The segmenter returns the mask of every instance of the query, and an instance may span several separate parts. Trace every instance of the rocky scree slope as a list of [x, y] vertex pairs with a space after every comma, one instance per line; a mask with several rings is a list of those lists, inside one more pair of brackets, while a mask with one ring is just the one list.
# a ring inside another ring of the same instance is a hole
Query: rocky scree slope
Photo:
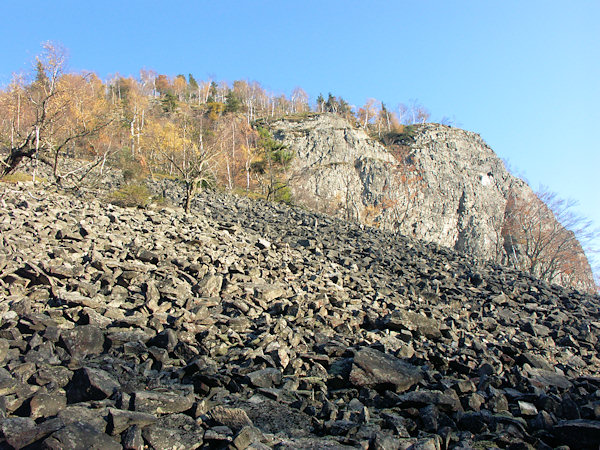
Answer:
[[561, 445], [595, 449], [600, 441], [599, 298], [547, 284], [514, 271], [487, 264], [475, 264], [472, 258], [448, 249], [285, 206], [208, 193], [198, 197], [193, 216], [176, 209], [147, 210], [127, 209], [23, 186], [0, 188], [0, 448], [175, 448], [308, 448], [439, 449], [485, 447], [545, 449]]
[[[507, 171], [503, 163], [478, 134], [439, 124], [421, 124], [411, 126], [411, 133], [402, 138], [401, 164], [383, 145], [368, 136], [363, 129], [354, 127], [346, 120], [334, 114], [321, 114], [307, 117], [301, 120], [281, 119], [270, 124], [274, 137], [289, 146], [294, 154], [290, 175], [292, 188], [296, 198], [315, 209], [342, 217], [376, 222], [383, 228], [389, 229], [430, 242], [434, 242], [487, 260], [506, 261], [508, 252], [513, 256], [512, 241], [504, 242], [503, 229], [508, 198], [511, 193], [525, 199], [533, 198], [533, 193], [527, 184]], [[591, 269], [587, 266], [588, 278], [592, 280]]]

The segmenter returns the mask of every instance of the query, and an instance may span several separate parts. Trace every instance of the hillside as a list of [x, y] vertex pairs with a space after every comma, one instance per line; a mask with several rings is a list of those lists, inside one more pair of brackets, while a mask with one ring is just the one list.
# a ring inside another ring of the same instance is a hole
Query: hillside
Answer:
[[[61, 187], [77, 187], [92, 173], [111, 167], [123, 171], [130, 190], [141, 192], [146, 178], [178, 180], [186, 187], [181, 202], [188, 212], [200, 187], [211, 187], [273, 200], [296, 204], [446, 246], [480, 258], [511, 265], [548, 281], [593, 292], [596, 288], [589, 265], [578, 239], [586, 233], [571, 233], [575, 228], [564, 221], [521, 181], [509, 174], [490, 148], [476, 134], [443, 125], [428, 124], [429, 112], [415, 101], [408, 106], [399, 104], [394, 112], [375, 99], [368, 99], [362, 107], [352, 106], [340, 96], [319, 96], [313, 105], [302, 88], [296, 87], [289, 98], [268, 92], [258, 82], [197, 80], [192, 75], [171, 77], [143, 69], [137, 78], [116, 75], [104, 81], [92, 73], [67, 73], [67, 52], [62, 46], [46, 42], [30, 74], [15, 75], [12, 83], [0, 89], [0, 178], [21, 180], [27, 165], [34, 175], [43, 170], [48, 180]], [[70, 163], [74, 159], [84, 163], [73, 170]]]
[[599, 372], [600, 298], [542, 282], [518, 271], [483, 262], [449, 248], [282, 205], [206, 192], [198, 196], [190, 215], [177, 208], [125, 209], [104, 203], [100, 195], [76, 197], [29, 186], [0, 184], [0, 333], [1, 445], [6, 448], [183, 448], [434, 448], [549, 448], [567, 444], [572, 448], [596, 448], [600, 438]]

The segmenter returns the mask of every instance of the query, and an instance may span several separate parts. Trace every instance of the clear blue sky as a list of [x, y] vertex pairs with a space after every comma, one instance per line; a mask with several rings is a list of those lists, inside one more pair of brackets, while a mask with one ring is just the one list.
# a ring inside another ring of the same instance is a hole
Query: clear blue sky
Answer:
[[320, 92], [341, 96], [353, 105], [362, 105], [369, 96], [383, 101], [390, 107], [416, 99], [430, 110], [434, 121], [450, 116], [460, 127], [480, 133], [501, 158], [505, 158], [537, 188], [540, 182], [563, 197], [578, 199], [581, 212], [600, 226], [600, 192], [598, 128], [600, 123], [600, 6], [599, 0], [566, 2], [551, 0], [467, 1], [429, 0], [418, 1], [240, 0], [160, 2], [156, 1], [26, 1], [3, 0], [0, 10], [4, 18], [0, 33], [3, 46], [0, 62], [0, 84], [8, 82], [13, 72], [29, 69], [32, 58], [39, 52], [41, 42], [49, 40], [60, 42], [70, 51], [70, 69], [95, 71], [102, 79], [110, 74], [137, 75], [141, 67], [170, 75], [192, 73], [197, 79], [256, 80], [272, 92], [289, 94], [297, 85], [305, 89], [313, 101]]

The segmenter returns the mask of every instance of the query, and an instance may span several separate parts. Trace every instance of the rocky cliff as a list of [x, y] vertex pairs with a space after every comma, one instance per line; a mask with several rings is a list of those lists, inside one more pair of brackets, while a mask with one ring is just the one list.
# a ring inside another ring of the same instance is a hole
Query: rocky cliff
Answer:
[[[516, 253], [504, 240], [505, 212], [510, 195], [533, 199], [533, 193], [527, 184], [507, 171], [503, 163], [478, 134], [439, 124], [412, 125], [405, 134], [398, 134], [387, 147], [367, 135], [362, 128], [355, 127], [339, 116], [323, 114], [308, 117], [302, 120], [280, 120], [270, 124], [274, 137], [288, 145], [295, 155], [291, 169], [291, 185], [296, 198], [309, 207], [341, 217], [359, 220], [430, 242], [434, 242], [483, 259], [507, 262], [506, 248], [511, 253]], [[591, 281], [591, 271], [585, 261], [587, 272]]]
[[178, 208], [126, 209], [103, 203], [96, 193], [89, 200], [30, 187], [0, 185], [0, 448], [205, 449], [454, 449], [477, 448], [597, 448], [600, 437], [600, 343], [600, 298], [549, 285], [523, 273], [480, 262], [441, 246], [281, 205], [209, 193], [199, 196], [190, 215]]

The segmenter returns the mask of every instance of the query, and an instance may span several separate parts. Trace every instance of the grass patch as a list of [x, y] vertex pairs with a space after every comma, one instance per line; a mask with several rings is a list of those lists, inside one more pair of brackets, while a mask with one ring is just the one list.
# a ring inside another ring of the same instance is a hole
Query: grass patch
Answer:
[[[0, 178], [0, 182], [11, 184], [14, 184], [22, 182], [33, 182], [33, 175], [21, 172], [15, 172]], [[44, 177], [36, 176], [36, 182], [43, 183], [47, 181]]]
[[155, 180], [170, 180], [175, 181], [180, 179], [177, 176], [164, 173], [153, 173], [153, 175], [152, 175]]
[[237, 187], [232, 190], [233, 194], [237, 196], [246, 197], [252, 200], [262, 200], [266, 199], [266, 196], [258, 192], [251, 190], [246, 191], [248, 190], [241, 188]]
[[152, 199], [148, 187], [144, 184], [127, 184], [110, 194], [109, 198], [109, 202], [118, 206], [127, 207], [131, 207], [146, 208], [150, 203]]

